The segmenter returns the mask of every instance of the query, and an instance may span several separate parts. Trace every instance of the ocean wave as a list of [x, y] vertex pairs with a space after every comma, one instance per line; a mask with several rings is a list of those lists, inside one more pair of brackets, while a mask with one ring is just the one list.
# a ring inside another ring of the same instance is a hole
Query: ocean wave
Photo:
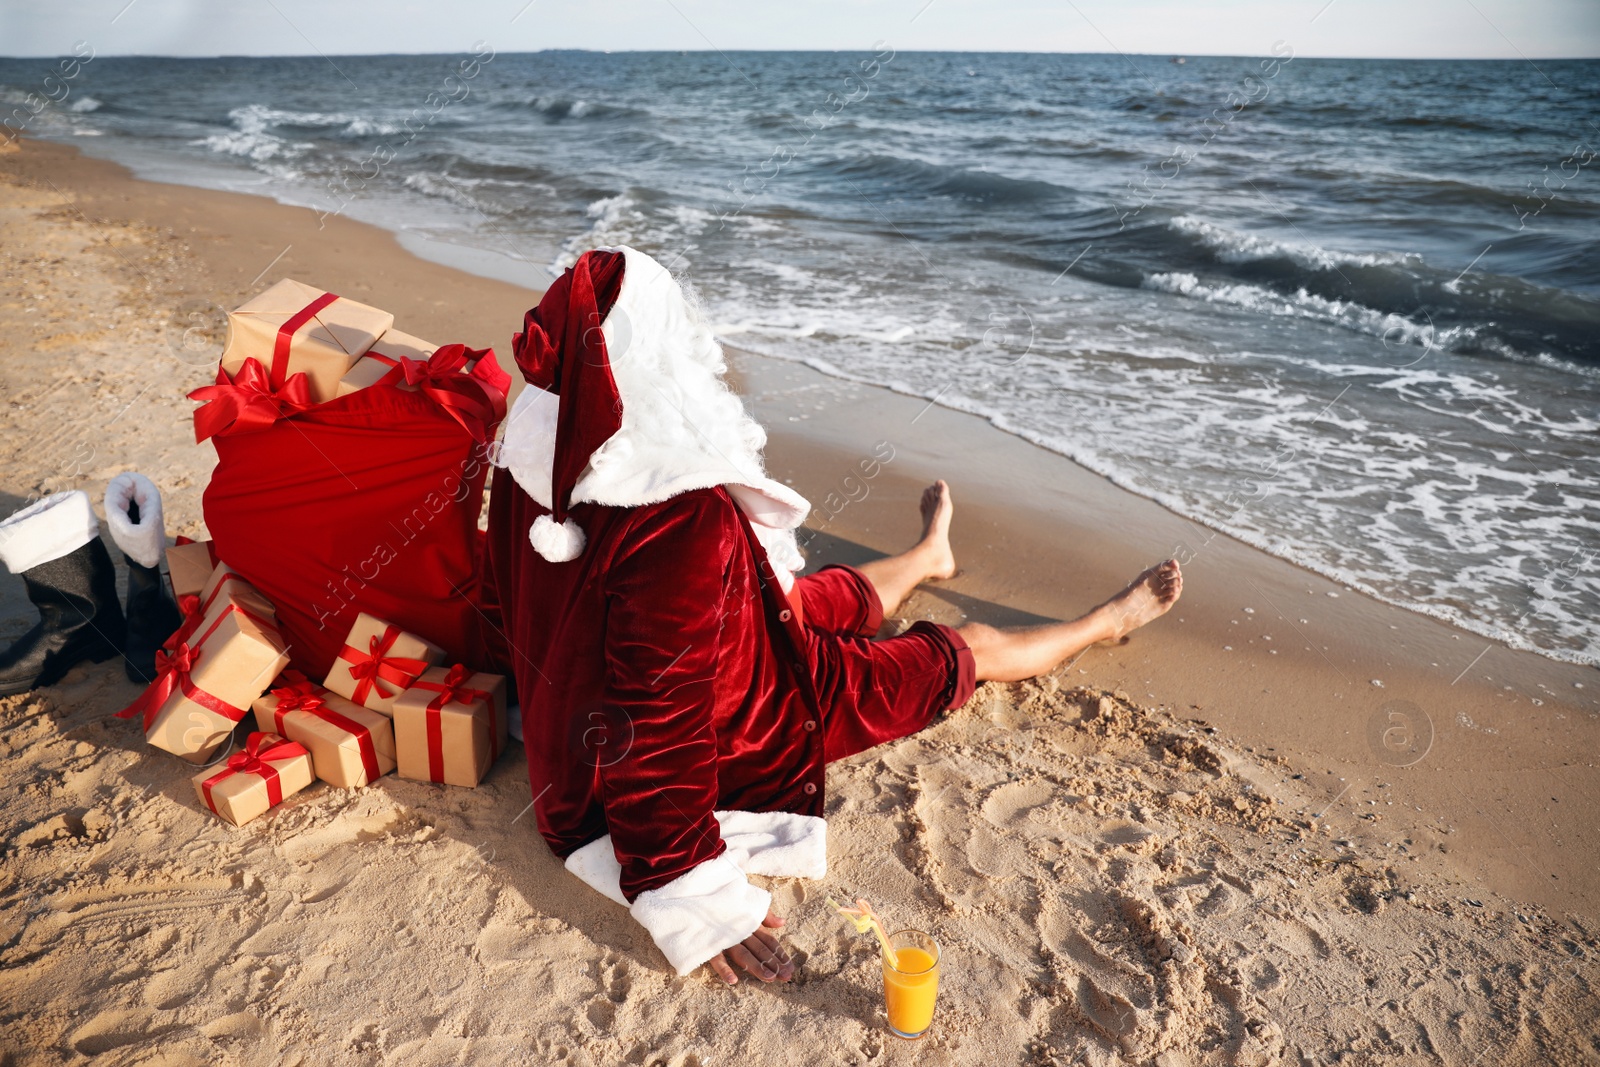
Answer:
[[648, 221], [638, 201], [625, 192], [589, 203], [585, 213], [591, 223], [588, 229], [565, 240], [560, 252], [548, 268], [556, 276], [573, 265], [584, 252], [594, 248], [639, 244], [641, 235], [648, 231]]
[[295, 158], [314, 148], [314, 143], [294, 140], [286, 134], [298, 131], [303, 135], [321, 133], [340, 138], [358, 139], [399, 133], [403, 128], [400, 124], [382, 121], [369, 116], [336, 112], [330, 113], [276, 109], [260, 104], [251, 104], [229, 110], [228, 117], [234, 129], [214, 134], [189, 142], [220, 154], [244, 157], [256, 162], [282, 158]]
[[824, 163], [821, 169], [851, 183], [866, 183], [877, 187], [876, 191], [981, 201], [996, 205], [1034, 203], [1064, 198], [1070, 195], [1068, 190], [1045, 181], [1009, 177], [1000, 173], [891, 155], [874, 154]]
[[496, 101], [491, 105], [495, 110], [538, 113], [547, 120], [557, 122], [565, 120], [604, 120], [644, 116], [649, 113], [637, 108], [558, 94], [542, 94], [536, 96]]
[[1228, 264], [1240, 264], [1270, 260], [1283, 260], [1312, 271], [1334, 271], [1341, 267], [1397, 266], [1416, 267], [1421, 265], [1422, 258], [1412, 253], [1385, 252], [1369, 253], [1350, 253], [1331, 250], [1308, 244], [1289, 243], [1238, 230], [1232, 230], [1193, 216], [1179, 214], [1166, 223], [1172, 231], [1194, 238], [1219, 261]]
[[406, 188], [426, 196], [447, 201], [477, 211], [483, 211], [482, 202], [469, 191], [484, 184], [484, 180], [442, 173], [416, 171], [406, 175], [402, 183]]
[[103, 101], [88, 95], [83, 95], [72, 99], [65, 105], [68, 111], [76, 113], [91, 113], [100, 109], [104, 106]]
[[237, 156], [260, 162], [285, 156], [294, 157], [313, 147], [310, 143], [296, 144], [271, 132], [273, 110], [260, 105], [253, 104], [231, 110], [229, 116], [234, 128], [191, 141], [195, 145], [204, 147], [219, 154]]
[[[1476, 351], [1498, 342], [1471, 326], [1436, 327], [1432, 322], [1418, 322], [1406, 316], [1377, 310], [1354, 302], [1327, 298], [1300, 289], [1288, 294], [1259, 286], [1233, 282], [1208, 282], [1189, 272], [1158, 272], [1145, 276], [1142, 288], [1271, 315], [1315, 320], [1376, 337], [1391, 347], [1416, 346], [1428, 350], [1439, 348], [1454, 351]], [[1502, 344], [1500, 353], [1509, 357], [1520, 355]]]

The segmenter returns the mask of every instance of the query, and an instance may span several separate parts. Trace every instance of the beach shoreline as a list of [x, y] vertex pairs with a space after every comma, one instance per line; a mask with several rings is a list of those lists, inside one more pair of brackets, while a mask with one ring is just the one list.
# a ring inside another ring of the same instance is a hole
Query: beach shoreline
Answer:
[[[1196, 524], [970, 415], [729, 347], [740, 390], [769, 431], [768, 466], [814, 503], [806, 540], [812, 564], [858, 561], [905, 546], [917, 531], [915, 496], [933, 476], [950, 479], [960, 508], [952, 536], [962, 573], [916, 594], [899, 616], [1018, 625], [1087, 611], [1143, 567], [1174, 553], [1185, 562], [1186, 595], [1176, 610], [1121, 647], [1092, 649], [1043, 686], [1004, 698], [986, 689], [973, 714], [940, 727], [952, 734], [864, 755], [829, 775], [836, 864], [870, 864], [868, 821], [909, 802], [918, 834], [960, 849], [983, 876], [982, 836], [1062, 801], [1027, 792], [1054, 764], [1014, 781], [1000, 759], [1019, 738], [1091, 763], [1097, 756], [1057, 737], [1032, 706], [1078, 708], [1065, 727], [1105, 741], [1118, 775], [1140, 775], [1139, 761], [1198, 737], [1229, 771], [1243, 813], [1252, 794], [1270, 797], [1273, 813], [1227, 824], [1261, 840], [1245, 863], [1278, 873], [1311, 851], [1364, 856], [1391, 900], [1415, 887], [1470, 926], [1543, 912], [1578, 946], [1590, 943], [1600, 909], [1600, 832], [1586, 820], [1600, 796], [1596, 671], [1517, 651], [1374, 600]], [[168, 494], [168, 534], [201, 534], [199, 498], [212, 449], [192, 445], [183, 393], [209, 380], [206, 342], [219, 312], [280, 277], [294, 276], [396, 312], [398, 327], [427, 338], [495, 348], [509, 367], [509, 340], [535, 293], [413, 257], [384, 229], [255, 197], [137, 181], [115, 163], [85, 158], [68, 146], [32, 141], [0, 158], [8, 228], [44, 225], [59, 248], [9, 265], [7, 386], [13, 398], [3, 503], [77, 486], [97, 497], [117, 469], [144, 469]], [[42, 705], [13, 699], [35, 732], [56, 716], [75, 745], [101, 745], [117, 730], [90, 714], [131, 695], [127, 685], [97, 669], [72, 678]], [[359, 793], [356, 836], [316, 826], [317, 856], [362, 835], [427, 829], [426, 796], [386, 783], [378, 799]], [[520, 759], [505, 761], [469, 802], [487, 825], [494, 807], [521, 810], [528, 787]], [[931, 875], [949, 913], [993, 907], [995, 891], [975, 875], [969, 886], [931, 858], [907, 867]], [[327, 790], [271, 828], [272, 852], [304, 858], [290, 831], [334, 810]], [[549, 856], [523, 856], [523, 898], [549, 899], [565, 875]], [[168, 803], [180, 796], [132, 737], [114, 744]], [[1108, 823], [1092, 852], [1116, 867], [1115, 851], [1163, 836]], [[568, 940], [605, 913], [586, 900], [544, 923]], [[1138, 800], [1181, 827], [1170, 798], [1204, 791], [1174, 779]], [[985, 796], [940, 817], [941, 775]], [[63, 838], [33, 824], [7, 836], [31, 851]], [[1595, 1017], [1587, 986], [1559, 1002], [1574, 1021]], [[46, 452], [28, 446], [52, 419], [75, 429]], [[28, 613], [13, 579], [0, 606], [11, 628]], [[1031, 920], [1047, 944], [1059, 919], [1042, 900]], [[484, 833], [506, 850], [538, 845], [502, 827]], [[946, 772], [911, 757], [922, 746], [945, 746]], [[110, 281], [73, 292], [91, 256]], [[88, 422], [72, 392], [89, 389], [105, 420]], [[1353, 898], [1343, 873], [1337, 900], [1315, 898], [1333, 914]], [[1275, 891], [1247, 891], [1292, 913], [1301, 905]], [[629, 943], [621, 955], [648, 969], [652, 949]], [[67, 309], [94, 306], [95, 322], [72, 323]], [[118, 353], [118, 346], [161, 361], [156, 370]], [[787, 905], [806, 903], [806, 890], [784, 887]], [[483, 828], [467, 818], [456, 845]], [[28, 750], [8, 739], [7, 758], [22, 759]], [[1127, 709], [1151, 708], [1149, 726]], [[1005, 848], [997, 867], [1021, 863]]]

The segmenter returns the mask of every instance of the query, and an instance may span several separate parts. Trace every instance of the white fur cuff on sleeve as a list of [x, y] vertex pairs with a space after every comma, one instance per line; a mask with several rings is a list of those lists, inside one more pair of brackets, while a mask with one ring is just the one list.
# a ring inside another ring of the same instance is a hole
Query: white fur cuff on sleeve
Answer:
[[[630, 909], [680, 975], [687, 974], [713, 956], [745, 939], [758, 928], [770, 905], [770, 894], [748, 884], [745, 873], [768, 876], [821, 878], [826, 875], [826, 821], [820, 818], [785, 812], [716, 811], [725, 847], [723, 855], [701, 864], [661, 888], [639, 894]], [[630, 907], [620, 887], [621, 869], [609, 834], [576, 849], [565, 861], [568, 870], [598, 892], [621, 905]]]
[[743, 941], [758, 929], [770, 909], [771, 894], [748, 883], [744, 873], [724, 855], [696, 866], [664, 887], [639, 894], [629, 911], [644, 926], [679, 976], [687, 975], [719, 953]]

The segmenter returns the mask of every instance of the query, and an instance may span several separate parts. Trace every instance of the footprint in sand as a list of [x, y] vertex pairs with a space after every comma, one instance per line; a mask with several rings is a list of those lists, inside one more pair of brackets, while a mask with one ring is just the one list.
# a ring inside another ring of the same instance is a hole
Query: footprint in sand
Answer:
[[177, 1024], [155, 1027], [151, 1013], [141, 1010], [115, 1010], [98, 1014], [71, 1034], [69, 1040], [73, 1048], [80, 1053], [91, 1056], [101, 1055], [123, 1047], [152, 1041], [165, 1034], [182, 1027]]
[[1296, 919], [1270, 920], [1263, 922], [1263, 930], [1268, 941], [1299, 957], [1306, 958], [1328, 958], [1331, 954], [1327, 940], [1323, 935], [1308, 925]]
[[479, 934], [474, 944], [473, 954], [476, 958], [490, 964], [513, 962], [542, 958], [545, 953], [540, 937], [515, 925], [492, 920]]
[[606, 1033], [614, 1026], [619, 1007], [625, 1004], [632, 989], [632, 978], [626, 963], [612, 961], [597, 967], [595, 994], [585, 1008], [585, 1016], [598, 1033]]
[[1110, 845], [1125, 849], [1136, 855], [1151, 855], [1160, 849], [1162, 842], [1160, 834], [1152, 828], [1130, 820], [1120, 819], [1107, 822], [1100, 829], [1101, 840]]
[[180, 966], [157, 973], [144, 984], [142, 995], [145, 1003], [158, 1010], [172, 1010], [180, 1007], [205, 990], [208, 986], [207, 977], [193, 968]]
[[998, 787], [986, 798], [981, 809], [983, 815], [992, 824], [1005, 830], [1022, 826], [1033, 811], [1047, 804], [1052, 798], [1054, 790], [1049, 782], [1042, 780], [1012, 782]]

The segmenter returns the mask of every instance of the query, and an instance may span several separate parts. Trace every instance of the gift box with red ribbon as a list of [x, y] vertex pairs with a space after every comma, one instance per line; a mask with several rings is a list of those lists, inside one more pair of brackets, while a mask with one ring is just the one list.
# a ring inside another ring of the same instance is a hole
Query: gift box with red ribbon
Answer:
[[179, 597], [179, 606], [185, 611], [186, 619], [195, 602], [204, 617], [214, 613], [220, 600], [225, 596], [255, 614], [275, 621], [275, 607], [259, 590], [225, 563], [218, 563], [212, 569], [198, 595], [189, 602], [189, 598]]
[[192, 778], [201, 804], [226, 821], [238, 826], [262, 814], [313, 782], [313, 770], [310, 755], [303, 745], [271, 733], [252, 732], [243, 749], [230, 755], [221, 769], [208, 768]]
[[328, 671], [324, 684], [338, 694], [368, 709], [390, 715], [394, 700], [431, 666], [444, 660], [444, 651], [437, 646], [394, 625], [362, 612], [357, 617], [340, 651]]
[[298, 671], [285, 671], [274, 688], [253, 703], [258, 725], [271, 725], [276, 732], [308, 748], [316, 777], [340, 788], [360, 788], [396, 768], [393, 728], [389, 717], [356, 704], [311, 681]]
[[221, 371], [236, 377], [251, 358], [265, 369], [271, 390], [282, 390], [292, 378], [303, 373], [310, 403], [322, 403], [335, 397], [340, 380], [379, 337], [393, 326], [392, 314], [290, 279], [281, 280], [228, 314], [228, 338], [220, 364]]
[[250, 706], [289, 662], [288, 652], [269, 609], [258, 611], [256, 595], [241, 578], [224, 576], [208, 589], [213, 598], [208, 609], [204, 597], [184, 597], [185, 620], [156, 654], [157, 676], [135, 701], [116, 714], [120, 718], [139, 718], [147, 742], [196, 763], [206, 761], [226, 740]]
[[392, 703], [398, 772], [401, 777], [461, 786], [476, 787], [505, 747], [507, 735], [504, 676], [472, 671], [460, 663], [449, 667], [433, 667], [425, 672]]
[[201, 593], [217, 564], [214, 547], [212, 541], [196, 542], [180, 537], [178, 543], [166, 550], [166, 556], [169, 580], [175, 597], [196, 596]]
[[[399, 330], [390, 329], [358, 360], [341, 380], [337, 388], [337, 396], [343, 396], [375, 384], [396, 367], [401, 359], [425, 363], [439, 346]], [[399, 388], [414, 391], [417, 386], [398, 381]]]
[[173, 647], [188, 640], [219, 611], [237, 609], [258, 620], [277, 628], [275, 608], [257, 589], [225, 564], [219, 563], [212, 568], [209, 576], [196, 594], [178, 595], [177, 601], [182, 617], [180, 626], [165, 644]]

